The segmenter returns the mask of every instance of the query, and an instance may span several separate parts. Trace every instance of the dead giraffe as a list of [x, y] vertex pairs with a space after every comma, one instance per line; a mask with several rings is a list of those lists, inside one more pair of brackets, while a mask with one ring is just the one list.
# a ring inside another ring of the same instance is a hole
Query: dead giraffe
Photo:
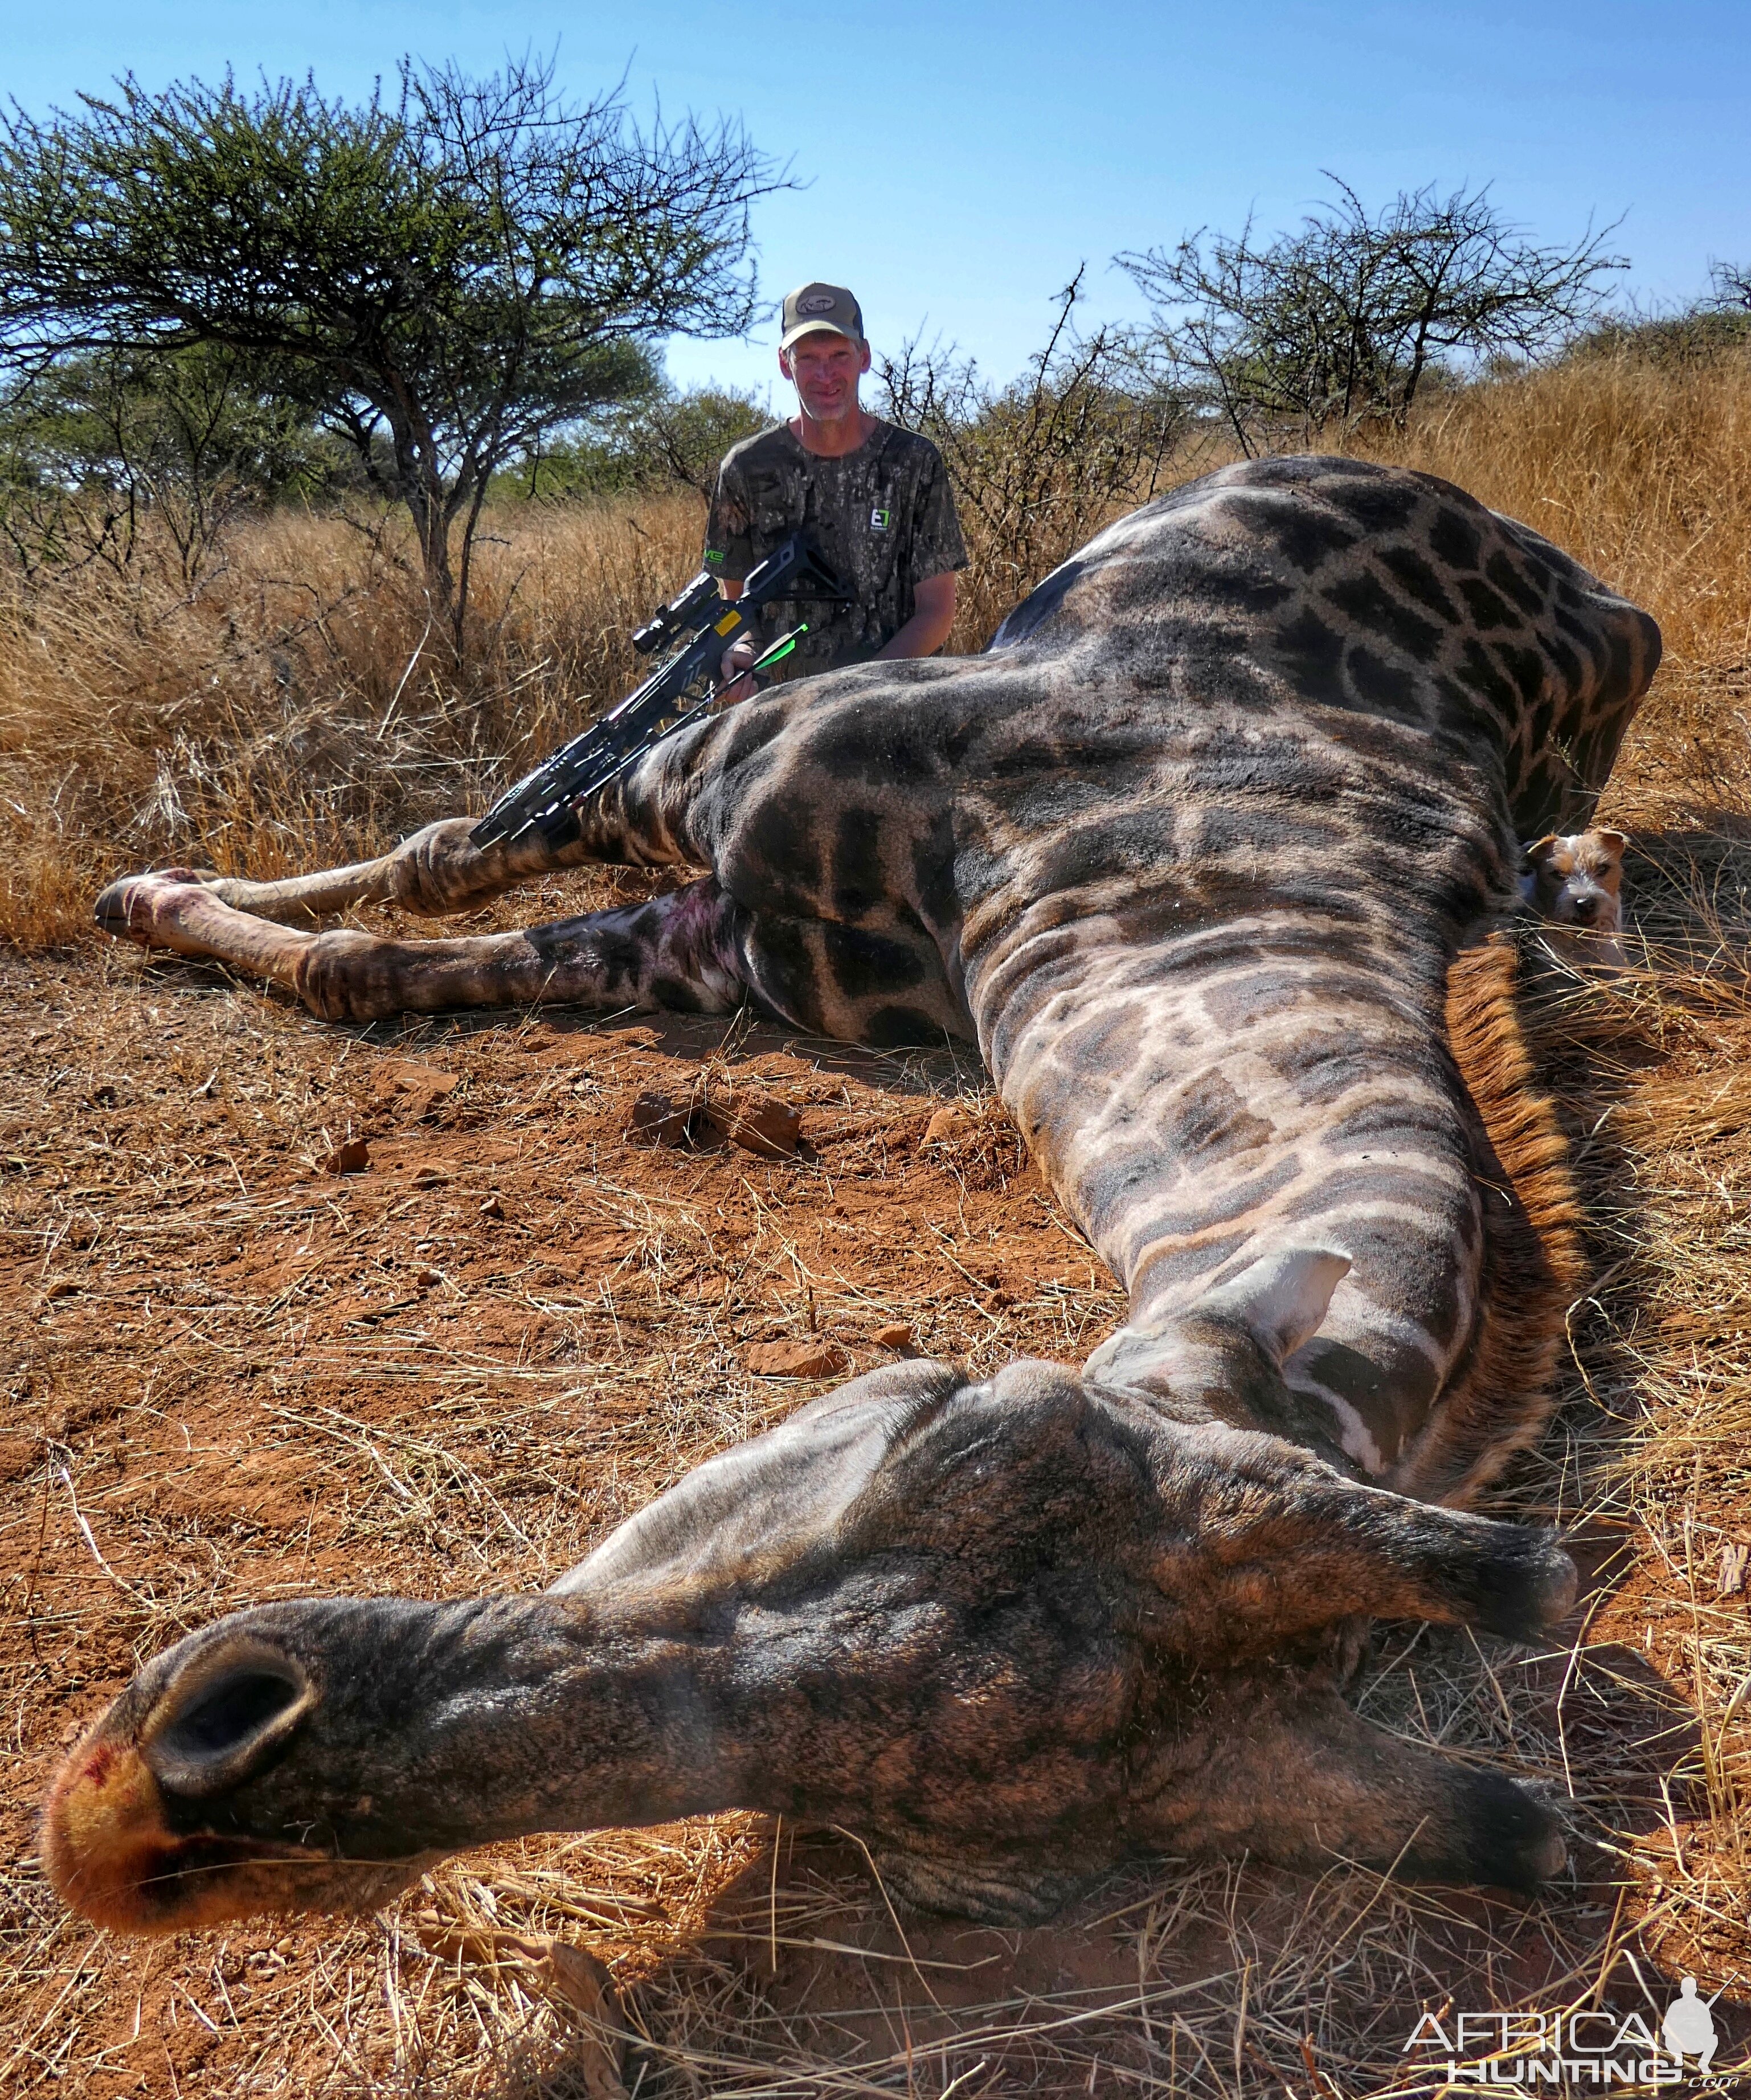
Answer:
[[1421, 1877], [1530, 1886], [1564, 1856], [1555, 1816], [1506, 1777], [1409, 1747], [1364, 1724], [1339, 1696], [1334, 1659], [1356, 1615], [1457, 1621], [1527, 1638], [1568, 1609], [1574, 1570], [1554, 1540], [1458, 1508], [1533, 1436], [1577, 1261], [1561, 1142], [1528, 1080], [1512, 1009], [1512, 949], [1479, 941], [1515, 904], [1519, 839], [1589, 813], [1659, 655], [1654, 624], [1537, 536], [1432, 478], [1330, 458], [1242, 464], [1164, 498], [1103, 534], [1031, 594], [980, 659], [862, 667], [794, 685], [673, 735], [584, 814], [576, 861], [691, 863], [710, 875], [651, 904], [494, 938], [407, 944], [285, 925], [369, 895], [452, 909], [548, 866], [540, 851], [475, 855], [458, 821], [361, 868], [274, 885], [145, 876], [105, 893], [104, 921], [142, 941], [259, 968], [329, 1017], [540, 999], [718, 1009], [746, 999], [805, 1029], [876, 1044], [947, 1029], [974, 1039], [1063, 1202], [1130, 1290], [1129, 1320], [1078, 1369], [1025, 1361], [977, 1383], [947, 1364], [909, 1363], [864, 1377], [693, 1472], [542, 1595], [465, 1601], [300, 1600], [239, 1613], [185, 1639], [146, 1667], [66, 1761], [46, 1806], [46, 1855], [56, 1887], [103, 1925], [163, 1930], [254, 1911], [376, 1904], [445, 1852], [518, 1833], [638, 1823], [739, 1805], [851, 1828], [867, 1839], [891, 1890], [977, 1917], [1038, 1917], [1120, 1859], [1239, 1850], [1313, 1865], [1337, 1855]]

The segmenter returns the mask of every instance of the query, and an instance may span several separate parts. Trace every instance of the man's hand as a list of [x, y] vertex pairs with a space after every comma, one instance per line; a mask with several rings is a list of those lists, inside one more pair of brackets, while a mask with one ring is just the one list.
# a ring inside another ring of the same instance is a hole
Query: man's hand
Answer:
[[744, 636], [724, 653], [721, 664], [721, 681], [717, 696], [719, 704], [732, 704], [751, 697], [758, 690], [752, 679], [745, 675], [749, 666], [755, 661], [757, 651], [752, 638]]
[[[759, 652], [753, 635], [743, 635], [725, 652], [720, 667], [721, 682], [715, 698], [719, 705], [733, 704], [752, 697], [758, 689], [752, 680], [743, 675]], [[725, 601], [733, 602], [742, 595], [743, 580], [720, 579], [720, 588]]]
[[[921, 580], [915, 588], [915, 614], [877, 653], [877, 660], [913, 658], [932, 655], [947, 641], [955, 620], [958, 577], [952, 571]], [[746, 673], [760, 653], [755, 638], [745, 635], [725, 652], [721, 663], [721, 680], [716, 696], [718, 705], [734, 704], [752, 696], [760, 689]], [[732, 602], [741, 594], [742, 582], [723, 580], [721, 585], [725, 600]]]

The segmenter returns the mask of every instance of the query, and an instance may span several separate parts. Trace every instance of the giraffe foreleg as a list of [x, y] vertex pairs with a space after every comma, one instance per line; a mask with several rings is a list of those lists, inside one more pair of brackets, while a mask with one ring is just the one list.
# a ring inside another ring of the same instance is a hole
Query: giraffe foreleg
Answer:
[[[481, 905], [522, 883], [594, 858], [580, 842], [556, 852], [533, 829], [514, 842], [501, 841], [483, 850], [472, 843], [473, 818], [439, 820], [409, 836], [386, 854], [342, 867], [267, 881], [175, 870], [179, 880], [197, 883], [223, 903], [254, 917], [290, 926], [304, 926], [364, 904], [394, 903], [421, 915], [443, 916]], [[136, 878], [112, 884], [98, 899], [95, 915], [107, 931], [126, 934], [129, 930], [119, 896]]]
[[238, 909], [199, 880], [178, 871], [133, 878], [108, 892], [117, 930], [142, 946], [220, 960], [285, 987], [321, 1019], [365, 1022], [407, 1012], [429, 1012], [458, 1008], [574, 1004], [604, 1008], [725, 1012], [740, 1004], [747, 989], [736, 963], [735, 906], [709, 877], [647, 902], [511, 932], [472, 938], [408, 942], [346, 930], [303, 932]]

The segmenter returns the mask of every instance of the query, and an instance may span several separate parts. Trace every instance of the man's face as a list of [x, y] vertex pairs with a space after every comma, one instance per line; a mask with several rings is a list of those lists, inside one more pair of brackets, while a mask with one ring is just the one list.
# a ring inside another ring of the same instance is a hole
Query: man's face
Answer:
[[805, 336], [778, 355], [781, 371], [793, 383], [805, 412], [814, 421], [829, 422], [841, 420], [857, 406], [859, 376], [871, 367], [871, 352], [867, 343], [857, 343], [832, 331], [818, 330]]

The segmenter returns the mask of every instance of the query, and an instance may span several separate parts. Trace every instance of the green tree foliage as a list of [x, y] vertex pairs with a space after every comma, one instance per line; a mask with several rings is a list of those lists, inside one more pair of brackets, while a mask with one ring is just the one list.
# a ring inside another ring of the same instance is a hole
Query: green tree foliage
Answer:
[[581, 430], [569, 430], [506, 472], [496, 492], [545, 497], [601, 497], [686, 488], [708, 498], [722, 457], [736, 443], [769, 426], [774, 417], [757, 396], [739, 390], [709, 386], [679, 392], [664, 386], [620, 405]]
[[292, 492], [320, 487], [333, 468], [332, 453], [304, 412], [242, 355], [220, 346], [203, 344], [181, 350], [108, 350], [66, 355], [35, 372], [0, 412], [0, 527], [26, 573], [41, 563], [100, 559], [124, 568], [135, 561], [146, 518], [154, 517], [170, 547], [185, 588], [199, 580], [230, 521], [240, 512]]
[[654, 398], [637, 414], [632, 432], [634, 450], [647, 481], [689, 488], [708, 500], [723, 457], [736, 444], [770, 426], [775, 418], [756, 395], [738, 390], [708, 386]]
[[1619, 356], [1669, 369], [1708, 365], [1751, 350], [1751, 309], [1738, 309], [1708, 302], [1667, 313], [1623, 313], [1609, 315], [1580, 333], [1566, 350], [1568, 359], [1581, 362]]
[[1751, 352], [1751, 269], [1717, 261], [1711, 267], [1710, 293], [1677, 309], [1647, 311], [1636, 308], [1608, 314], [1579, 333], [1566, 348], [1568, 356], [1578, 361], [1619, 356], [1671, 369], [1706, 365]]
[[1117, 258], [1153, 303], [1158, 347], [1251, 455], [1286, 432], [1302, 442], [1325, 427], [1380, 418], [1401, 423], [1422, 386], [1453, 361], [1533, 357], [1559, 347], [1600, 307], [1603, 279], [1625, 264], [1603, 251], [1611, 228], [1564, 246], [1539, 246], [1502, 218], [1487, 189], [1403, 192], [1373, 214], [1349, 186], [1331, 178], [1336, 200], [1307, 217], [1299, 229], [1259, 241], [1250, 222], [1237, 237], [1197, 232], [1171, 249], [1158, 248]]
[[494, 470], [558, 430], [651, 384], [651, 342], [661, 333], [728, 335], [744, 328], [753, 310], [748, 206], [782, 179], [734, 124], [633, 123], [617, 90], [579, 106], [556, 90], [550, 62], [526, 59], [484, 80], [403, 63], [398, 95], [352, 106], [321, 96], [313, 83], [179, 83], [156, 94], [126, 78], [114, 97], [40, 121], [17, 109], [0, 120], [0, 346], [20, 370], [76, 352], [220, 347], [273, 367], [281, 389], [349, 444], [373, 483], [406, 506], [417, 532], [434, 615], [448, 617], [461, 646], [473, 532]]

